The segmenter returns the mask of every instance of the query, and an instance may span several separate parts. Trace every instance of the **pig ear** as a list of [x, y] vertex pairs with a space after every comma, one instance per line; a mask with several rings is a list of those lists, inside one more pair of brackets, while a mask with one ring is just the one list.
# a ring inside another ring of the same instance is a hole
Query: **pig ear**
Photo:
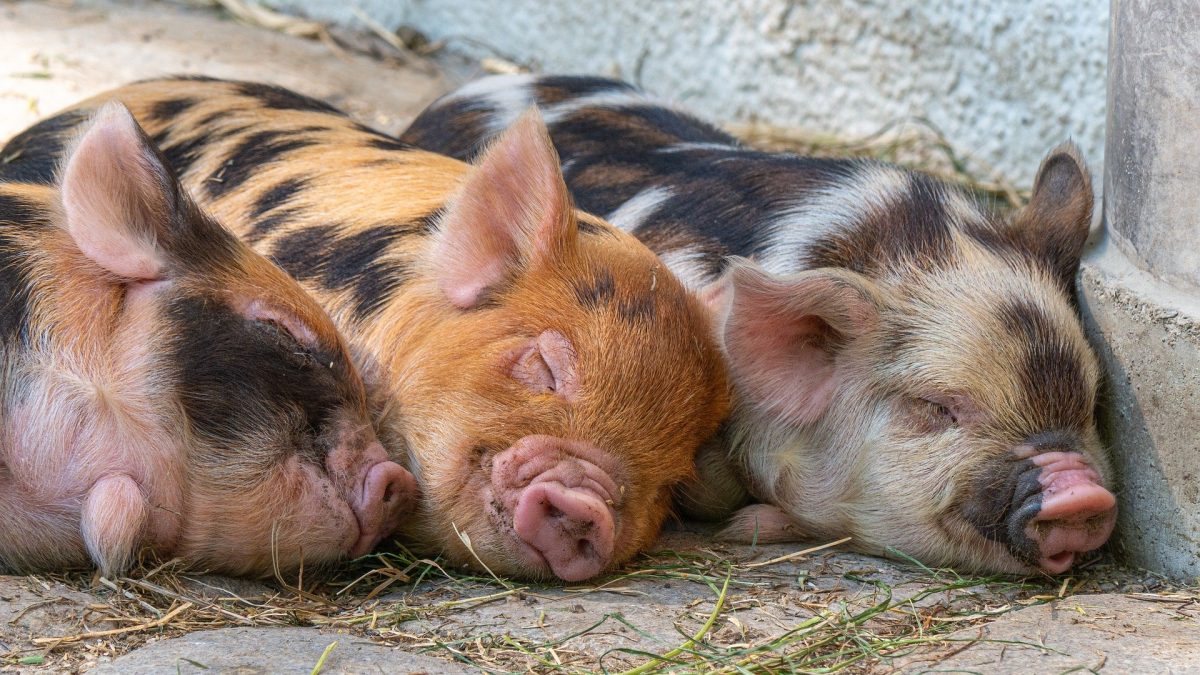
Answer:
[[451, 202], [440, 224], [433, 255], [440, 288], [452, 303], [463, 309], [476, 306], [488, 290], [516, 276], [523, 267], [535, 262], [552, 260], [559, 255], [571, 234], [571, 202], [560, 170], [557, 156], [540, 115], [532, 108], [520, 117], [480, 158]]
[[837, 359], [839, 352], [850, 342], [872, 329], [878, 323], [878, 291], [868, 279], [847, 270], [826, 268], [785, 276], [773, 275], [746, 261], [734, 263], [721, 281], [727, 286], [721, 294], [711, 293], [718, 333], [728, 357], [731, 374], [745, 403], [772, 413], [787, 423], [798, 425], [815, 422], [828, 407], [838, 382]]
[[1015, 218], [1012, 225], [1013, 232], [1020, 244], [1047, 264], [1056, 278], [1068, 292], [1072, 289], [1091, 222], [1093, 210], [1093, 196], [1090, 173], [1073, 144], [1066, 143], [1051, 151], [1043, 161], [1037, 174], [1030, 202]]
[[60, 188], [67, 230], [84, 255], [111, 272], [126, 279], [153, 280], [163, 278], [166, 270], [166, 257], [158, 244], [172, 218], [179, 194], [177, 184], [128, 110], [114, 101], [103, 107], [77, 142], [61, 173]]

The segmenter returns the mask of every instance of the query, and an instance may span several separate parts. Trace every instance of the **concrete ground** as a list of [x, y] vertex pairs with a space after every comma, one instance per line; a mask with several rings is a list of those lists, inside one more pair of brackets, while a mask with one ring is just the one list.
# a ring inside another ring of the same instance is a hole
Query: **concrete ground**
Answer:
[[[665, 534], [656, 552], [593, 584], [563, 588], [531, 586], [467, 575], [397, 550], [361, 561], [328, 579], [263, 583], [182, 574], [166, 566], [114, 581], [91, 575], [0, 577], [0, 669], [11, 670], [153, 672], [381, 672], [567, 671], [818, 670], [847, 669], [851, 672], [1200, 672], [1200, 593], [1099, 558], [1061, 579], [974, 578], [827, 549], [804, 553], [801, 546], [734, 547], [713, 543], [702, 531]], [[124, 82], [163, 74], [192, 73], [272, 81], [330, 101], [372, 125], [393, 133], [456, 79], [437, 63], [394, 51], [377, 39], [339, 34], [346, 47], [237, 24], [216, 10], [171, 4], [0, 3], [0, 139], [59, 108]]]

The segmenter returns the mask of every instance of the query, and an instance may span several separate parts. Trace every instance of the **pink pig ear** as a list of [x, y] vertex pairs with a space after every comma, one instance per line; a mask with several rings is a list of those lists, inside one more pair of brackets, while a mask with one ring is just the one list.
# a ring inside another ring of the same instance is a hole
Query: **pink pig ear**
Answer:
[[441, 290], [454, 305], [464, 309], [476, 306], [486, 291], [518, 275], [525, 266], [535, 262], [552, 260], [559, 255], [572, 233], [570, 222], [571, 201], [559, 167], [558, 158], [543, 122], [535, 107], [526, 112], [485, 151], [450, 204], [441, 222], [434, 249], [434, 263]]
[[127, 279], [154, 280], [164, 277], [166, 264], [158, 239], [168, 226], [176, 200], [173, 178], [128, 110], [114, 101], [103, 107], [77, 142], [61, 173], [60, 188], [67, 230], [84, 255], [114, 274]]
[[706, 292], [730, 366], [732, 378], [746, 403], [771, 412], [782, 420], [796, 425], [814, 422], [827, 408], [838, 383], [837, 355], [845, 345], [873, 328], [878, 321], [877, 291], [869, 280], [850, 271], [828, 268], [784, 276], [773, 275], [747, 261], [736, 261], [720, 281], [726, 288]]

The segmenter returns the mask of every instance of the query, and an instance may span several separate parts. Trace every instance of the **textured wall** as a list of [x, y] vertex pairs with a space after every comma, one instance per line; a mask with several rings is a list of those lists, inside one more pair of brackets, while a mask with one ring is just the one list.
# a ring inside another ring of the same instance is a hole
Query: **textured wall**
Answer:
[[532, 63], [539, 71], [620, 74], [720, 122], [758, 120], [769, 124], [843, 136], [867, 134], [898, 118], [922, 115], [939, 127], [959, 151], [967, 151], [1022, 185], [1030, 183], [1041, 155], [1066, 136], [1074, 136], [1095, 170], [1101, 166], [1104, 142], [1108, 0], [734, 0], [608, 0], [601, 2], [525, 0], [272, 0], [273, 4], [321, 18], [354, 24], [353, 6], [359, 6], [388, 28], [408, 25], [476, 56], [492, 55], [470, 41], [485, 43], [506, 57]]

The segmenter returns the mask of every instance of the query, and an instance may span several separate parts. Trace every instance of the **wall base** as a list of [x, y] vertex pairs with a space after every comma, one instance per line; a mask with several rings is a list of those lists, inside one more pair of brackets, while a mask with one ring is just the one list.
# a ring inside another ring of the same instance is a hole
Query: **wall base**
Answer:
[[1118, 481], [1120, 513], [1113, 546], [1124, 561], [1192, 584], [1200, 578], [1200, 304], [1136, 268], [1107, 238], [1085, 258], [1079, 281], [1080, 299], [1088, 336], [1099, 355], [1108, 377], [1101, 401], [1100, 429], [1114, 456]]

